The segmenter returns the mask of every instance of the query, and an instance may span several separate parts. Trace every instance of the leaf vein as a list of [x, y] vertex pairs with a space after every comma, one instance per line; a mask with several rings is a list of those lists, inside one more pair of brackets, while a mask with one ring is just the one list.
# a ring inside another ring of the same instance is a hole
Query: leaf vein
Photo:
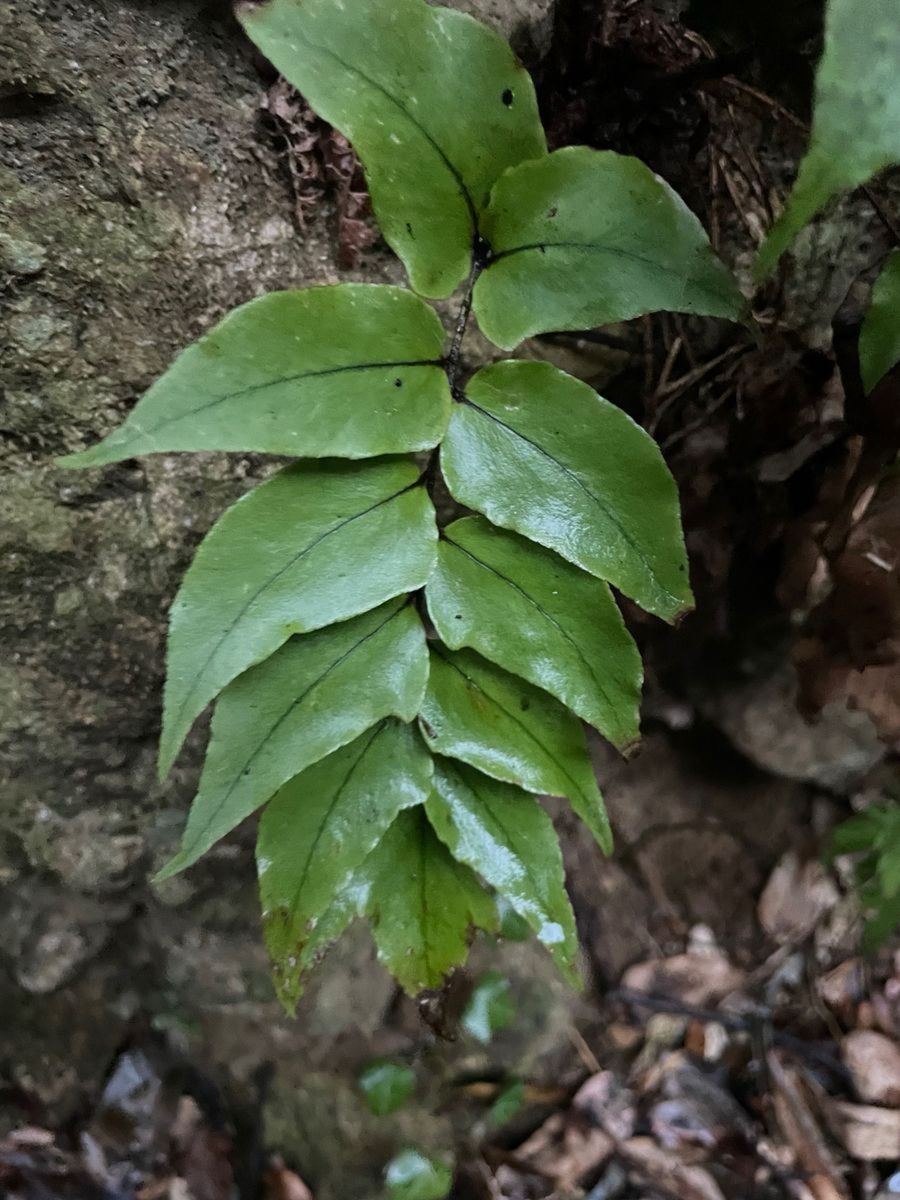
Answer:
[[433, 647], [434, 652], [465, 680], [493, 703], [515, 724], [522, 730], [525, 734], [550, 760], [558, 769], [564, 777], [568, 778], [576, 793], [585, 800], [589, 799], [563, 763], [559, 761], [549, 748], [541, 743], [536, 736], [521, 720], [517, 715], [508, 709], [489, 691], [471, 677], [456, 663]]
[[665, 595], [677, 603], [679, 599], [660, 581], [640, 544], [627, 529], [615, 512], [601, 497], [595, 494], [573, 470], [538, 443], [493, 413], [474, 402], [467, 396], [463, 396], [463, 402], [514, 435], [551, 462], [582, 489], [603, 513], [635, 554], [650, 577]]
[[[275, 386], [359, 371], [407, 367], [442, 367], [443, 361], [439, 360], [396, 360], [351, 364], [281, 376], [218, 396], [192, 409], [165, 419], [146, 429], [132, 420], [130, 428], [141, 436], [154, 437], [159, 431], [232, 400], [257, 393]], [[127, 423], [120, 428], [123, 433], [128, 431]]]
[[224, 807], [242, 778], [280, 727], [303, 702], [310, 693], [326, 679], [329, 674], [367, 642], [377, 635], [405, 606], [405, 602], [391, 613], [377, 626], [347, 650], [334, 661], [285, 709], [258, 744], [240, 769], [235, 773], [232, 783], [201, 829], [193, 838], [190, 848], [186, 847], [183, 853], [190, 855], [197, 843], [201, 841]]
[[205, 673], [225, 642], [231, 635], [239, 623], [259, 597], [277, 582], [286, 572], [290, 570], [307, 554], [328, 537], [381, 507], [392, 502], [402, 495], [419, 485], [419, 479], [414, 482], [330, 527], [294, 555], [250, 595], [242, 607], [219, 637], [202, 665], [195, 674], [195, 681], [183, 700], [172, 723], [173, 727], [177, 729], [180, 724], [186, 709]]
[[589, 673], [605, 702], [611, 709], [615, 707], [603, 684], [595, 673], [591, 664], [574, 638], [559, 621], [522, 587], [502, 572], [474, 554], [444, 533], [443, 540], [504, 581], [517, 591], [551, 623], [571, 645]]
[[319, 824], [314, 837], [310, 843], [304, 864], [298, 874], [299, 879], [294, 898], [289, 909], [292, 919], [296, 919], [296, 913], [299, 906], [309, 867], [327, 824], [351, 779], [358, 769], [375, 741], [385, 729], [387, 722], [382, 720], [372, 731], [370, 736], [358, 755], [345, 774]]
[[423, 136], [439, 157], [452, 176], [465, 203], [471, 226], [473, 239], [477, 234], [479, 225], [477, 209], [462, 173], [436, 139], [422, 123], [407, 107], [384, 86], [356, 66], [348, 62], [329, 47], [313, 42], [307, 37], [299, 35], [308, 47], [329, 56], [348, 72], [359, 77], [381, 94], [402, 113]]

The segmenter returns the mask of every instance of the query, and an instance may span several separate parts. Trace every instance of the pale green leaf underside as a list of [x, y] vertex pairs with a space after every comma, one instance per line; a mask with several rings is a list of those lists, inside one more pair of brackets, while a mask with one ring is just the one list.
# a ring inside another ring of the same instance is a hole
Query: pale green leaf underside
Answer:
[[419, 719], [427, 744], [435, 752], [467, 763], [494, 778], [514, 784], [530, 792], [567, 797], [606, 853], [611, 851], [611, 832], [586, 745], [583, 728], [577, 718], [551, 696], [468, 650], [452, 652], [432, 646], [429, 680]]
[[351, 620], [314, 633], [293, 637], [269, 658], [240, 676], [222, 693], [216, 707], [205, 765], [197, 794], [192, 804], [180, 852], [157, 876], [165, 879], [197, 861], [203, 853], [262, 805], [291, 778], [355, 738], [383, 718], [393, 715], [410, 722], [419, 711], [427, 679], [428, 659], [424, 631], [413, 607], [403, 597]]
[[444, 759], [435, 763], [434, 790], [425, 807], [435, 830], [457, 860], [467, 864], [511, 903], [548, 949], [566, 978], [577, 986], [579, 981], [575, 963], [577, 946], [574, 918], [565, 889], [561, 851], [551, 820], [536, 799], [512, 785], [496, 781], [463, 764]]
[[486, 515], [496, 525], [509, 528], [553, 550], [590, 573], [614, 585], [648, 611], [672, 622], [692, 606], [676, 486], [654, 441], [622, 411], [602, 398], [588, 385], [545, 363], [507, 361], [482, 369], [467, 383], [465, 403], [456, 405], [441, 453], [442, 471], [452, 495], [457, 501]]
[[388, 832], [358, 872], [365, 880], [365, 914], [370, 920], [379, 958], [406, 991], [413, 995], [425, 989], [439, 987], [450, 970], [464, 962], [473, 929], [495, 930], [497, 920], [495, 903], [469, 868], [453, 857], [436, 835], [420, 806], [400, 813]]
[[366, 611], [401, 593], [423, 586], [435, 560], [437, 532], [433, 506], [424, 489], [415, 485], [420, 473], [414, 463], [404, 458], [350, 463], [330, 460], [293, 465], [244, 496], [221, 517], [199, 547], [171, 610], [160, 766], [166, 773], [193, 721], [215, 695], [244, 670], [268, 656], [293, 634], [309, 632]]
[[248, 34], [277, 69], [301, 91], [315, 110], [348, 137], [363, 162], [375, 211], [386, 240], [403, 261], [415, 289], [429, 298], [448, 296], [469, 271], [479, 215], [486, 204], [493, 183], [506, 167], [547, 153], [531, 79], [501, 37], [465, 14], [413, 0], [273, 0], [242, 8], [239, 15]]
[[640, 656], [607, 585], [548, 550], [512, 532], [497, 528], [481, 517], [464, 517], [442, 530], [437, 564], [426, 586], [428, 610], [440, 639], [453, 650], [468, 645], [485, 657], [551, 693], [621, 749], [628, 749], [638, 739], [642, 666]]
[[874, 285], [870, 305], [862, 326], [859, 345], [860, 368], [866, 391], [871, 391], [876, 385], [900, 360], [900, 250], [895, 250], [888, 259]]
[[307, 943], [338, 892], [378, 843], [400, 810], [426, 801], [430, 788], [433, 762], [414, 728], [389, 718], [311, 767], [285, 785], [265, 808], [260, 822], [257, 843], [257, 862], [266, 941], [272, 958], [276, 991], [288, 1011], [292, 1011], [301, 992], [301, 964]]
[[900, 4], [895, 0], [829, 0], [826, 11], [824, 52], [817, 71], [810, 144], [785, 209], [760, 250], [755, 269], [759, 278], [767, 276], [803, 226], [838, 192], [857, 187], [887, 167], [900, 162]]
[[451, 400], [441, 361], [444, 333], [435, 312], [407, 289], [382, 285], [346, 284], [272, 293], [238, 307], [195, 344], [184, 350], [141, 400], [124, 423], [95, 447], [59, 460], [64, 467], [91, 467], [146, 454], [173, 451], [254, 451], [296, 456], [360, 458], [425, 449], [438, 444], [446, 428]]
[[745, 303], [725, 265], [716, 257], [701, 224], [678, 196], [637, 159], [582, 147], [570, 147], [511, 169], [498, 180], [481, 228], [492, 249], [492, 259], [475, 284], [474, 309], [483, 332], [497, 345], [510, 350], [524, 339], [542, 332], [589, 328], [664, 310], [740, 319]]

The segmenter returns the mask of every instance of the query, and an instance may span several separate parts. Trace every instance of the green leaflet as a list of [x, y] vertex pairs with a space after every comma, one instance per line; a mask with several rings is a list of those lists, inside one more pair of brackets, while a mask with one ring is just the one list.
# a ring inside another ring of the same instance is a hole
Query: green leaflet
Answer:
[[89, 468], [142, 454], [192, 450], [234, 450], [317, 457], [333, 455], [356, 458], [419, 450], [437, 445], [445, 430], [451, 404], [447, 380], [440, 363], [445, 334], [435, 313], [408, 290], [382, 285], [346, 284], [267, 294], [236, 309], [195, 344], [183, 351], [122, 425], [92, 449], [59, 460], [62, 466]]
[[414, 486], [420, 474], [412, 461], [396, 459], [357, 463], [329, 461], [293, 465], [243, 497], [221, 517], [199, 547], [171, 610], [160, 768], [166, 774], [194, 720], [218, 692], [244, 670], [268, 656], [293, 634], [309, 632], [355, 615], [425, 583], [435, 560], [437, 534], [433, 506], [423, 488]]
[[577, 947], [574, 919], [565, 888], [561, 853], [552, 822], [537, 800], [509, 784], [495, 781], [465, 765], [442, 760], [435, 765], [434, 790], [426, 806], [429, 819], [455, 858], [471, 866], [522, 915], [551, 954], [565, 977], [577, 987], [580, 982], [575, 962]]
[[465, 517], [443, 529], [437, 564], [426, 586], [428, 610], [440, 639], [452, 649], [470, 645], [485, 657], [550, 692], [622, 750], [630, 747], [638, 738], [642, 668], [640, 655], [607, 586], [551, 552], [509, 531], [498, 529], [480, 517]]
[[415, 290], [428, 297], [447, 297], [469, 272], [480, 213], [487, 202], [492, 185], [505, 168], [546, 153], [532, 82], [503, 39], [465, 14], [413, 0], [271, 0], [242, 8], [239, 15], [248, 34], [279, 71], [301, 91], [315, 110], [348, 137], [363, 162], [378, 221], [387, 241], [403, 261]]
[[305, 945], [336, 895], [382, 837], [400, 810], [426, 801], [430, 788], [432, 762], [415, 729], [389, 718], [288, 782], [267, 806], [260, 821], [257, 845], [257, 862], [266, 940], [273, 962], [276, 990], [285, 1008], [291, 1014], [301, 993], [301, 963]]
[[412, 1096], [415, 1089], [416, 1079], [414, 1070], [405, 1064], [394, 1063], [386, 1060], [376, 1060], [368, 1064], [361, 1073], [358, 1080], [360, 1088], [366, 1096], [369, 1109], [374, 1115], [387, 1115], [404, 1106]]
[[401, 813], [359, 871], [366, 881], [365, 912], [371, 921], [379, 958], [404, 989], [411, 994], [440, 986], [450, 969], [464, 962], [472, 929], [495, 930], [497, 920], [495, 903], [468, 867], [455, 860], [435, 834], [421, 806]]
[[675, 193], [637, 159], [582, 147], [570, 147], [511, 169], [497, 183], [481, 229], [492, 249], [492, 258], [475, 285], [474, 310], [484, 334], [507, 351], [534, 334], [555, 330], [586, 329], [665, 309], [740, 320], [745, 304], [730, 274], [713, 251], [699, 221]]
[[755, 266], [757, 278], [766, 278], [802, 227], [839, 191], [857, 187], [888, 166], [900, 162], [900, 7], [895, 0], [828, 0], [825, 21], [825, 47], [817, 72], [810, 144], [786, 206], [760, 250]]
[[873, 287], [871, 302], [861, 330], [859, 346], [860, 367], [864, 385], [867, 392], [872, 390], [885, 374], [900, 361], [900, 250], [895, 250], [889, 257]]
[[466, 762], [496, 779], [512, 783], [528, 791], [567, 797], [606, 853], [612, 852], [611, 832], [579, 720], [551, 696], [467, 650], [449, 652], [432, 646], [429, 680], [419, 719], [426, 741], [434, 752]]
[[408, 722], [418, 714], [429, 670], [424, 632], [413, 607], [403, 598], [348, 621], [311, 634], [294, 637], [262, 663], [239, 676], [221, 695], [213, 718], [211, 737], [200, 785], [189, 814], [180, 852], [156, 877], [164, 879], [193, 864], [205, 851], [263, 804], [289, 779], [355, 738], [385, 716], [394, 715]]
[[622, 411], [602, 398], [588, 385], [545, 363], [506, 361], [481, 369], [467, 384], [465, 403], [456, 405], [441, 453], [442, 470], [451, 493], [460, 503], [484, 513], [491, 521], [529, 537], [624, 592], [648, 611], [672, 622], [692, 607], [676, 486], [654, 441]]
[[895, 803], [872, 804], [863, 811], [837, 826], [833, 835], [832, 854], [861, 854], [855, 865], [856, 882], [861, 906], [867, 917], [863, 938], [863, 948], [874, 953], [900, 926], [900, 807]]
[[[330, 946], [344, 933], [354, 920], [364, 914], [369, 888], [368, 882], [361, 870], [350, 879], [334, 897], [328, 908], [304, 941], [298, 955], [296, 964], [289, 964], [289, 968], [296, 982], [296, 997], [301, 996], [308, 972], [322, 960]], [[278, 995], [284, 994], [281, 978], [273, 969], [273, 981]]]
[[386, 1167], [385, 1180], [390, 1200], [444, 1200], [450, 1191], [453, 1177], [450, 1167], [443, 1161], [426, 1156], [414, 1148], [407, 1148], [396, 1155]]

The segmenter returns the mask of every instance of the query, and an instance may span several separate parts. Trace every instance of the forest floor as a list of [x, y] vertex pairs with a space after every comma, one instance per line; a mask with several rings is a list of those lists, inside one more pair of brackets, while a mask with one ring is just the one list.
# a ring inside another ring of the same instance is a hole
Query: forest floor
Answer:
[[[533, 342], [526, 352], [559, 362], [602, 389], [657, 437], [681, 487], [698, 610], [673, 634], [628, 608], [648, 664], [642, 756], [626, 767], [599, 745], [594, 748], [619, 847], [608, 865], [573, 834], [565, 840], [572, 896], [582, 934], [586, 992], [579, 999], [547, 986], [539, 1003], [488, 946], [477, 967], [420, 1008], [393, 995], [370, 1053], [434, 1072], [426, 1088], [407, 1104], [441, 1118], [456, 1200], [884, 1200], [900, 1191], [900, 955], [890, 943], [868, 958], [860, 950], [863, 925], [849, 861], [824, 862], [833, 829], [851, 813], [894, 792], [900, 721], [900, 594], [889, 570], [900, 544], [897, 483], [884, 474], [900, 443], [896, 376], [865, 399], [852, 350], [872, 276], [896, 235], [897, 181], [843, 200], [799, 242], [792, 262], [754, 298], [754, 330], [667, 316]], [[555, 40], [538, 79], [551, 142], [583, 142], [640, 156], [684, 196], [749, 290], [749, 265], [802, 154], [820, 10], [816, 3], [787, 6], [689, 6], [617, 0], [602, 5], [560, 3]], [[108, 1050], [105, 1072], [61, 1122], [26, 1085], [0, 1086], [0, 1099], [17, 1117], [0, 1141], [0, 1194], [18, 1200], [316, 1200], [346, 1195], [309, 1152], [291, 1152], [266, 1118], [280, 1063], [267, 1051], [237, 1085], [221, 1056], [204, 1054], [185, 1032], [138, 1010]], [[364, 187], [350, 150], [283, 83], [268, 79], [259, 128], [279, 156], [285, 192], [299, 224], [325, 205], [347, 268], [375, 243]], [[353, 1111], [329, 1137], [352, 1152]], [[377, 1117], [387, 1145], [404, 1109]], [[473, 365], [485, 350], [473, 336], [465, 349]], [[431, 1200], [431, 1192], [406, 1190], [395, 1196]]]
[[[475, 1040], [484, 1045], [486, 1068], [445, 1080], [436, 1102], [453, 1113], [457, 1129], [452, 1198], [468, 1200], [887, 1200], [900, 1190], [900, 957], [885, 952], [873, 962], [845, 952], [858, 922], [854, 908], [825, 869], [789, 850], [773, 871], [756, 906], [760, 932], [774, 949], [749, 969], [738, 967], [702, 924], [689, 929], [684, 950], [633, 964], [604, 996], [592, 996], [566, 1031], [570, 1043], [554, 1077], [535, 1081], [505, 1076], [501, 1055], [491, 1068], [491, 1044], [517, 1021], [515, 991], [494, 972], [458, 996], [462, 1015], [437, 1036]], [[238, 1100], [159, 1035], [136, 1038], [114, 1058], [103, 1090], [67, 1128], [53, 1130], [25, 1122], [0, 1141], [0, 1190], [15, 1200], [316, 1200], [299, 1162], [288, 1163], [266, 1146], [262, 1117], [267, 1071], [259, 1074], [259, 1105], [245, 1095]], [[399, 1189], [391, 1196], [437, 1200], [444, 1193]], [[352, 1124], [341, 1135], [352, 1142]]]

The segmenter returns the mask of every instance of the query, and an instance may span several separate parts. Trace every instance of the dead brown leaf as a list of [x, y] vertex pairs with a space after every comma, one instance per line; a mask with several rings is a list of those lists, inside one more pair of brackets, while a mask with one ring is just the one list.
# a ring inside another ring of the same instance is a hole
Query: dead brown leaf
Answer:
[[842, 1054], [845, 1062], [852, 1075], [856, 1091], [861, 1099], [876, 1105], [900, 1106], [900, 1048], [894, 1040], [874, 1030], [859, 1029], [847, 1034], [842, 1045]]
[[265, 1174], [264, 1185], [264, 1194], [265, 1200], [314, 1200], [313, 1195], [305, 1183], [297, 1174], [286, 1167], [281, 1159], [275, 1158]]
[[850, 958], [839, 964], [818, 980], [816, 986], [819, 996], [838, 1017], [848, 1025], [852, 1023], [858, 1005], [864, 998], [866, 989], [865, 972], [861, 958]]
[[554, 1113], [518, 1149], [515, 1156], [518, 1163], [538, 1169], [541, 1175], [553, 1181], [556, 1188], [561, 1191], [574, 1188], [581, 1177], [598, 1169], [613, 1153], [615, 1141], [608, 1133], [592, 1124], [574, 1109], [564, 1113]]
[[896, 1160], [900, 1157], [900, 1111], [842, 1101], [834, 1101], [829, 1108], [829, 1126], [850, 1155], [863, 1161]]
[[665, 959], [651, 960], [633, 965], [625, 973], [622, 980], [623, 987], [630, 990], [673, 998], [686, 1005], [701, 1007], [714, 1002], [741, 987], [745, 978], [744, 972], [733, 966], [722, 952], [716, 948], [700, 952], [690, 952]]
[[782, 945], [800, 943], [813, 931], [818, 923], [840, 898], [837, 887], [817, 860], [802, 862], [796, 852], [792, 850], [786, 853], [775, 867], [760, 897], [758, 912], [760, 923], [773, 940]]
[[726, 1200], [712, 1175], [701, 1166], [686, 1165], [680, 1161], [676, 1155], [660, 1147], [651, 1138], [639, 1137], [630, 1139], [618, 1148], [620, 1155], [629, 1163], [633, 1170], [647, 1182], [662, 1189], [664, 1193], [675, 1197], [679, 1200]]
[[234, 1184], [233, 1172], [230, 1160], [231, 1140], [223, 1133], [210, 1128], [195, 1101], [190, 1096], [182, 1096], [179, 1101], [176, 1118], [171, 1131], [174, 1152], [173, 1157], [178, 1175], [185, 1181], [192, 1200], [230, 1200]]

